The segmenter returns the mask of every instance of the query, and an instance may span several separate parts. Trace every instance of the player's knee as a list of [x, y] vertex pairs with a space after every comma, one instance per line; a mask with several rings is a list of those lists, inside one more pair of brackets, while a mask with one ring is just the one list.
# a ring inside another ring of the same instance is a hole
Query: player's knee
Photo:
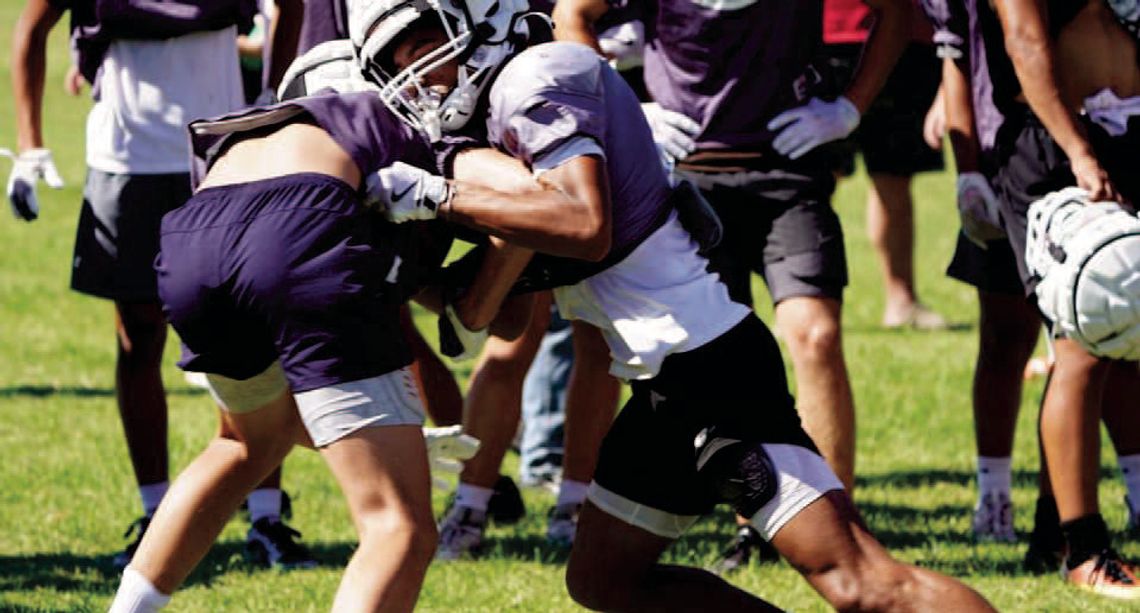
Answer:
[[576, 564], [572, 561], [567, 568], [565, 581], [568, 592], [575, 603], [584, 608], [597, 611], [617, 609], [616, 600], [619, 595], [630, 591], [621, 585], [622, 579], [616, 576], [600, 573], [597, 568], [587, 564]]
[[789, 330], [790, 337], [790, 345], [799, 351], [803, 358], [813, 361], [827, 361], [841, 354], [841, 330], [839, 321], [831, 317], [820, 315], [803, 320], [794, 330]]
[[530, 367], [531, 360], [515, 351], [495, 351], [489, 342], [488, 352], [479, 367], [480, 376], [485, 376], [496, 382], [517, 381], [521, 383]]
[[367, 543], [374, 544], [380, 549], [400, 554], [404, 564], [426, 568], [434, 556], [438, 541], [438, 534], [436, 526], [429, 513], [415, 513], [410, 510], [390, 505], [374, 511], [367, 512], [359, 520], [361, 545]]
[[914, 590], [908, 585], [913, 579], [905, 566], [892, 561], [879, 564], [850, 564], [837, 566], [818, 574], [812, 582], [831, 605], [838, 611], [875, 611], [896, 610], [904, 607], [898, 600], [903, 594], [915, 594]]

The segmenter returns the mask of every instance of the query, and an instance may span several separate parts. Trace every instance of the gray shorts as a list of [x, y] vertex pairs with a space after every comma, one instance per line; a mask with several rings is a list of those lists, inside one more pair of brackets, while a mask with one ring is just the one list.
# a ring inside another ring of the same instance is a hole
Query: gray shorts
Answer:
[[810, 173], [794, 170], [771, 169], [720, 174], [687, 172], [682, 174], [697, 185], [721, 218], [725, 231], [721, 244], [710, 254], [710, 270], [717, 273], [728, 287], [731, 299], [751, 306], [751, 273], [755, 272], [764, 278], [774, 303], [795, 297], [819, 297], [840, 300], [848, 280], [843, 235], [839, 219], [829, 203], [836, 182], [829, 171]]
[[[361, 380], [336, 384], [293, 395], [302, 421], [316, 448], [326, 446], [365, 427], [409, 425], [423, 426], [424, 410], [418, 387], [408, 366], [385, 374]], [[289, 388], [280, 363], [275, 362], [265, 371], [246, 380], [232, 379], [215, 374], [206, 374], [211, 394], [223, 409], [235, 413], [246, 413], [259, 409]]]
[[145, 302], [158, 300], [154, 261], [158, 251], [160, 221], [167, 212], [182, 205], [192, 196], [189, 173], [159, 174], [115, 174], [89, 169], [84, 189], [84, 196], [75, 240], [71, 286], [74, 290], [95, 296], [125, 302]]

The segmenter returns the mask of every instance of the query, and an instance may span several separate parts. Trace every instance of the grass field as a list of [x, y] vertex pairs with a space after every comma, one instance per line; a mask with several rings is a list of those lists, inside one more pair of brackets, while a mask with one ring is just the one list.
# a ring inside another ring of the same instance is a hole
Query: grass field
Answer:
[[[0, 214], [0, 574], [0, 611], [104, 610], [118, 582], [108, 557], [122, 546], [121, 532], [139, 511], [137, 497], [117, 417], [112, 383], [114, 346], [111, 305], [67, 291], [70, 255], [82, 183], [85, 99], [71, 99], [61, 92], [67, 48], [62, 25], [52, 38], [45, 112], [46, 138], [69, 185], [59, 193], [41, 189], [43, 218], [29, 225]], [[886, 332], [877, 326], [882, 304], [877, 268], [865, 237], [862, 205], [867, 184], [862, 176], [842, 184], [835, 200], [846, 227], [851, 279], [845, 314], [845, 346], [858, 407], [858, 502], [873, 531], [901, 558], [963, 578], [1005, 610], [1113, 610], [1117, 605], [1067, 589], [1055, 576], [1030, 576], [1019, 571], [1024, 545], [975, 545], [969, 535], [974, 450], [968, 391], [976, 346], [973, 290], [943, 277], [957, 228], [949, 172], [917, 179], [919, 288], [924, 300], [964, 325], [957, 331], [936, 333]], [[326, 610], [355, 539], [341, 496], [315, 453], [297, 452], [286, 462], [285, 485], [295, 498], [295, 523], [323, 562], [318, 569], [284, 574], [251, 569], [240, 560], [245, 523], [236, 519], [172, 604], [173, 611]], [[419, 604], [424, 611], [573, 610], [562, 584], [564, 555], [543, 543], [544, 517], [553, 500], [546, 492], [525, 492], [531, 515], [518, 526], [489, 530], [490, 554], [478, 561], [433, 565]], [[185, 384], [174, 364], [177, 345], [171, 337], [165, 371], [169, 391], [172, 467], [178, 471], [212, 436], [217, 421], [209, 397]], [[1019, 533], [1024, 537], [1032, 521], [1037, 455], [1033, 424], [1040, 383], [1028, 386], [1015, 451], [1014, 495]], [[790, 610], [824, 610], [825, 606], [785, 563], [747, 568], [731, 580]], [[668, 552], [672, 562], [701, 565], [711, 562], [731, 532], [727, 510], [705, 520]], [[1120, 529], [1126, 519], [1113, 455], [1104, 451], [1101, 496], [1108, 525]], [[0, 146], [15, 145], [6, 61], [0, 88]], [[13, 0], [0, 0], [0, 23], [13, 24], [20, 6]], [[1140, 557], [1140, 545], [1120, 542], [1125, 556]], [[0, 49], [9, 49], [8, 25], [0, 35]], [[771, 308], [761, 299], [761, 316], [771, 321]], [[435, 510], [442, 513], [444, 494], [436, 494]], [[456, 370], [466, 380], [468, 366]]]

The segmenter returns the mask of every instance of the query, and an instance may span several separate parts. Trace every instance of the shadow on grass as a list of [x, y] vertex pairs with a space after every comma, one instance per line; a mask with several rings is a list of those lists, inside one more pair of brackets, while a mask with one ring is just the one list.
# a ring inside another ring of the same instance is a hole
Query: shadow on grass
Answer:
[[[932, 468], [907, 471], [897, 471], [856, 477], [856, 488], [891, 488], [904, 489], [935, 486], [941, 484], [948, 484], [966, 487], [973, 487], [976, 475], [971, 471]], [[1012, 471], [1013, 487], [1036, 489], [1038, 480], [1038, 471], [1019, 469]], [[1102, 465], [1099, 469], [1098, 479], [1116, 479], [1117, 469]]]
[[[0, 387], [0, 398], [8, 398], [25, 397], [40, 398], [56, 396], [65, 396], [81, 398], [91, 398], [114, 397], [116, 392], [113, 388], [99, 388], [72, 386], [33, 385], [21, 385], [17, 386]], [[167, 395], [180, 395], [193, 396], [204, 395], [208, 392], [204, 389], [193, 387], [171, 387], [166, 390]]]
[[843, 330], [845, 334], [866, 335], [892, 335], [915, 334], [960, 333], [969, 332], [977, 328], [977, 323], [968, 321], [956, 322], [948, 322], [946, 329], [939, 330], [919, 330], [909, 327], [886, 328], [880, 325], [844, 325]]

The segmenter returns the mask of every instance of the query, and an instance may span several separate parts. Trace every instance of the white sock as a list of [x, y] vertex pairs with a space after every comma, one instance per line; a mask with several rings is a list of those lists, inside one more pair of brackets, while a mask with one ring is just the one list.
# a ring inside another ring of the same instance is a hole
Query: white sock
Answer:
[[165, 606], [170, 600], [170, 596], [162, 593], [139, 573], [128, 566], [123, 573], [120, 585], [108, 613], [148, 613], [156, 611]]
[[1129, 512], [1135, 514], [1140, 512], [1140, 454], [1135, 454], [1131, 455], [1118, 457], [1118, 462], [1132, 507]]
[[577, 481], [562, 479], [557, 499], [556, 506], [561, 506], [569, 504], [580, 504], [585, 501], [588, 488], [588, 483]]
[[455, 504], [461, 506], [485, 512], [488, 507], [490, 499], [494, 492], [493, 488], [485, 488], [461, 482], [458, 485], [456, 492]]
[[247, 505], [249, 510], [251, 524], [263, 518], [270, 518], [272, 524], [280, 520], [283, 496], [282, 490], [275, 488], [259, 488], [250, 493], [247, 499]]
[[978, 494], [979, 498], [988, 493], [1002, 493], [1009, 497], [1011, 486], [1011, 457], [993, 457], [977, 456], [977, 472]]
[[138, 487], [145, 515], [152, 516], [164, 497], [169, 488], [169, 481], [163, 481]]

